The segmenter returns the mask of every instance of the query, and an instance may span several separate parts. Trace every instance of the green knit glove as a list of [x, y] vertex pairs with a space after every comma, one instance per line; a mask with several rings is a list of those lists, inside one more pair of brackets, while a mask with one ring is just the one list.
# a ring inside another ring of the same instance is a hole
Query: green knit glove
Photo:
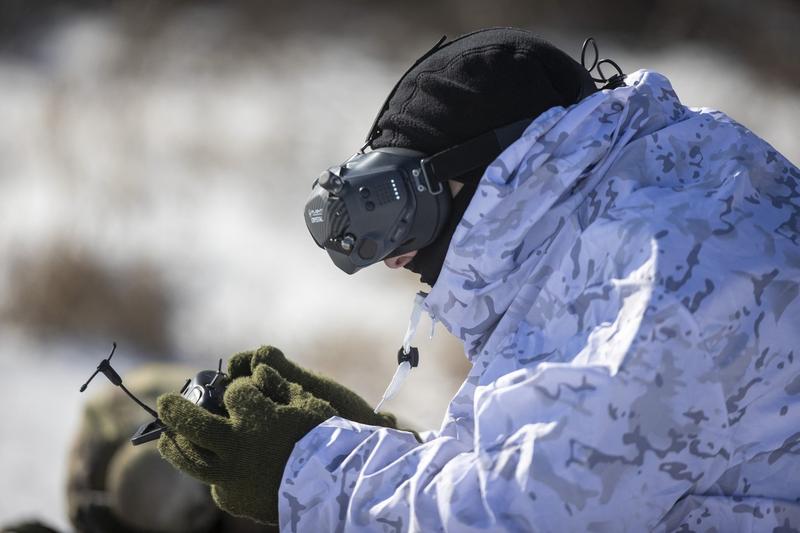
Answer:
[[158, 398], [158, 416], [169, 429], [159, 439], [158, 448], [162, 456], [178, 469], [210, 485], [213, 498], [219, 507], [233, 515], [244, 516], [263, 523], [276, 524], [278, 519], [278, 491], [285, 466], [296, 442], [316, 426], [337, 413], [329, 403], [304, 390], [299, 384], [289, 382], [268, 366], [263, 364], [255, 366], [252, 375], [233, 379], [222, 398], [230, 418], [213, 414], [187, 400], [177, 393], [168, 393]]
[[384, 412], [374, 413], [372, 407], [362, 398], [354, 392], [333, 380], [305, 369], [289, 361], [280, 350], [272, 346], [263, 346], [258, 349], [239, 353], [229, 359], [228, 372], [231, 378], [250, 375], [257, 366], [263, 364], [275, 369], [286, 380], [300, 384], [304, 389], [312, 394], [329, 402], [343, 418], [360, 423], [397, 429], [397, 423], [394, 415]]

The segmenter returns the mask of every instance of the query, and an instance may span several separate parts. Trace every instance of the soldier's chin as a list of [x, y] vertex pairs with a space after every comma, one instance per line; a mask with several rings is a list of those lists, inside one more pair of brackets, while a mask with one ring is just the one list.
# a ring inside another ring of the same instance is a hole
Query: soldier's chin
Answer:
[[134, 529], [162, 533], [190, 533], [208, 531], [219, 517], [219, 511], [214, 504], [207, 486], [177, 470], [161, 458], [155, 446], [137, 446], [124, 445], [114, 454], [107, 474], [107, 489], [111, 496], [110, 507], [116, 518], [125, 525]]

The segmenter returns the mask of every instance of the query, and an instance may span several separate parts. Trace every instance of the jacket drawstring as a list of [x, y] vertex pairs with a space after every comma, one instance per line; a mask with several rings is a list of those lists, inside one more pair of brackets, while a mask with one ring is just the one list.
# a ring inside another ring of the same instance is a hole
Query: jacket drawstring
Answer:
[[415, 296], [412, 311], [406, 332], [403, 339], [403, 353], [408, 354], [411, 348], [410, 344], [417, 330], [423, 309], [423, 303], [427, 293], [420, 291]]
[[[424, 299], [429, 294], [421, 291], [415, 295], [412, 311], [407, 329], [403, 339], [403, 343], [397, 355], [398, 361], [398, 366], [390, 382], [374, 410], [376, 414], [385, 401], [389, 400], [397, 394], [410, 373], [411, 369], [417, 366], [419, 357], [417, 348], [411, 346], [411, 342], [417, 330], [422, 313]], [[433, 333], [434, 322], [432, 324], [430, 336], [432, 339]]]

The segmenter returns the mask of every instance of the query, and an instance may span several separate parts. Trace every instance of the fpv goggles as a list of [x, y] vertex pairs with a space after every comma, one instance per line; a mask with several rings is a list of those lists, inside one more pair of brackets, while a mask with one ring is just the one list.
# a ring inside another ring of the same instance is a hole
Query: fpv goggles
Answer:
[[333, 262], [339, 269], [350, 274], [386, 258], [422, 248], [434, 241], [447, 223], [452, 198], [446, 180], [464, 181], [464, 175], [480, 167], [486, 167], [507, 147], [520, 137], [532, 119], [526, 119], [485, 133], [470, 140], [430, 156], [412, 150], [400, 148], [381, 148], [365, 151], [367, 145], [345, 162], [322, 172], [312, 185], [312, 192], [305, 206], [305, 222], [316, 244], [327, 251]]

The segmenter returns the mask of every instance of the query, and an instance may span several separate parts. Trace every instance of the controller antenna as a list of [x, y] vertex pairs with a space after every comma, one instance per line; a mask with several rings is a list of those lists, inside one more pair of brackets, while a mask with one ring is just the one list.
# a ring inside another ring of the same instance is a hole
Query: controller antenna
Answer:
[[98, 373], [103, 373], [112, 384], [119, 387], [135, 402], [151, 415], [158, 420], [158, 415], [156, 411], [149, 407], [132, 394], [123, 384], [121, 376], [114, 370], [110, 363], [116, 349], [117, 343], [113, 341], [113, 346], [111, 351], [107, 358], [102, 360], [95, 371], [86, 382], [80, 387], [80, 392], [84, 392], [89, 384]]
[[218, 369], [216, 373], [211, 381], [208, 385], [209, 388], [214, 388], [215, 385], [217, 381], [220, 376], [224, 377], [227, 375], [226, 374], [222, 372], [222, 358], [220, 358], [219, 361], [218, 365]]

